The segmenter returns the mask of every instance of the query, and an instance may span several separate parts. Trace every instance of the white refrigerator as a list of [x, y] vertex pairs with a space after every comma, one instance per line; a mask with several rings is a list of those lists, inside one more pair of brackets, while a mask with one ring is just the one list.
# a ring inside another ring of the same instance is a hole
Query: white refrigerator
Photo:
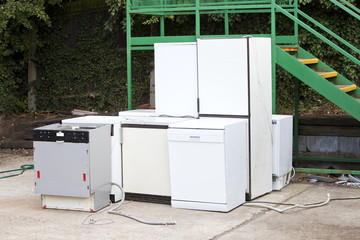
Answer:
[[247, 163], [248, 173], [247, 198], [252, 199], [272, 191], [272, 126], [271, 122], [272, 110], [271, 45], [271, 38], [238, 38], [236, 39], [198, 39], [198, 71], [199, 93], [199, 113], [200, 117], [241, 117], [249, 120], [248, 130], [249, 138], [249, 160]]

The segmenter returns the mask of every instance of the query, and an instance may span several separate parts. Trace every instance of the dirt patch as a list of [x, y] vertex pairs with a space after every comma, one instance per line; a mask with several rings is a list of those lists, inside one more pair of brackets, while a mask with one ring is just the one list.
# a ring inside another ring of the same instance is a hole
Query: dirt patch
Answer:
[[[35, 127], [39, 127], [33, 124], [41, 124], [41, 121], [49, 121], [47, 120], [58, 119], [68, 117], [68, 115], [47, 113], [36, 113], [34, 114], [10, 115], [11, 116], [0, 115], [0, 146], [4, 147], [3, 143], [9, 140], [17, 139], [22, 140], [32, 140], [32, 129]], [[13, 145], [16, 147], [12, 147], [8, 144], [11, 148], [22, 148], [22, 144]], [[46, 125], [46, 122], [45, 123], [42, 125]]]

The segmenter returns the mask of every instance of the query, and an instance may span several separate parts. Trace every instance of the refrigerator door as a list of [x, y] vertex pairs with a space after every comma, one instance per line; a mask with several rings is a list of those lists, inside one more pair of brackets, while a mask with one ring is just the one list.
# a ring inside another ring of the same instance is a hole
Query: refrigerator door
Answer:
[[159, 116], [165, 115], [178, 117], [189, 116], [198, 117], [197, 100], [198, 96], [197, 91], [197, 50], [196, 43], [159, 43], [154, 45], [155, 57], [155, 98], [156, 114]]
[[248, 54], [247, 39], [198, 39], [198, 63], [199, 97], [199, 115], [232, 115], [245, 116], [249, 115], [248, 96]]

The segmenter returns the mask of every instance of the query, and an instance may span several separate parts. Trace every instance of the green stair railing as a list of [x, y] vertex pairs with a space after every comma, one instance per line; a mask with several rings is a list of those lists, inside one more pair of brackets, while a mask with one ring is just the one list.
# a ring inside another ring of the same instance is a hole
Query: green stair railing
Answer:
[[[298, 14], [343, 44], [356, 53], [360, 55], [360, 50], [350, 43], [303, 12], [295, 7], [296, 14], [292, 15], [285, 9], [279, 6], [273, 0], [272, 5], [272, 31], [275, 32], [275, 13], [277, 12], [281, 13], [293, 21], [295, 24], [300, 26], [345, 56], [357, 65], [360, 66], [360, 60], [355, 57], [331, 41], [299, 19]], [[299, 160], [316, 161], [345, 162], [360, 163], [360, 159], [329, 158], [311, 157], [298, 156], [298, 85], [298, 78], [301, 78], [298, 71], [295, 82], [295, 108], [294, 131], [294, 161], [296, 162]], [[358, 20], [360, 20], [360, 10], [344, 0], [340, 0], [345, 4], [343, 5], [335, 0], [329, 0]], [[359, 174], [360, 171], [356, 170], [339, 170], [323, 169], [301, 168], [295, 168], [299, 172], [307, 172], [326, 173], [330, 174], [337, 173], [344, 173]], [[278, 52], [275, 56], [275, 61], [277, 61], [277, 56], [282, 55], [287, 58], [279, 47], [275, 47], [273, 50]], [[352, 100], [353, 111], [360, 111], [360, 104], [355, 104]], [[306, 66], [302, 66], [304, 71], [308, 70]], [[293, 71], [295, 73], [297, 72], [292, 65]], [[277, 37], [274, 33], [271, 35], [275, 38]], [[359, 115], [355, 117], [360, 121]], [[290, 57], [286, 60], [292, 61]], [[308, 71], [307, 76], [311, 73]], [[297, 65], [294, 60], [294, 65]]]
[[[351, 4], [344, 0], [342, 0], [340, 1], [346, 5], [343, 5], [337, 1], [335, 0], [329, 0], [337, 6], [344, 10], [345, 11], [349, 14], [358, 19], [359, 21], [360, 19], [360, 10]], [[354, 10], [351, 10], [352, 9]]]

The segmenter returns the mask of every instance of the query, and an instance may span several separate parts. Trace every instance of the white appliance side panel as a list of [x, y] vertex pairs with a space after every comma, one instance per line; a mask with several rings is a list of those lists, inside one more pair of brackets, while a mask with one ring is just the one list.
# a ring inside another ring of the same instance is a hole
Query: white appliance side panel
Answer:
[[231, 207], [235, 207], [243, 203], [245, 198], [245, 193], [247, 186], [247, 167], [246, 169], [248, 158], [248, 138], [247, 134], [248, 120], [243, 120], [238, 123], [231, 125], [227, 126], [225, 130], [225, 141], [226, 163], [227, 194], [228, 203]]
[[274, 146], [277, 146], [273, 150], [273, 174], [279, 177], [284, 175], [291, 171], [292, 167], [292, 147], [293, 139], [292, 135], [293, 129], [293, 117], [288, 115], [273, 115], [273, 120], [275, 120], [277, 124], [273, 124], [273, 132]]
[[[272, 174], [276, 176], [279, 176], [280, 168], [280, 155], [279, 157], [280, 151], [280, 123], [278, 120], [276, 123], [272, 123], [272, 134], [273, 148], [272, 152], [273, 156], [272, 165]], [[273, 119], [274, 121], [274, 118]]]
[[124, 127], [122, 129], [123, 135], [123, 183], [125, 192], [154, 195], [167, 196], [171, 196], [170, 183], [170, 176], [168, 150], [167, 135], [167, 129], [135, 128]]
[[89, 144], [83, 143], [63, 143], [34, 141], [34, 157], [35, 187], [36, 193], [51, 195], [75, 197], [90, 197], [90, 185], [89, 152], [88, 154]]
[[198, 117], [197, 100], [198, 96], [197, 91], [197, 50], [196, 43], [159, 43], [155, 45], [155, 104], [156, 114], [159, 116], [163, 115], [176, 116], [191, 116]]
[[255, 198], [271, 191], [272, 191], [272, 96], [271, 51], [271, 42], [270, 38], [249, 38], [250, 78], [250, 148], [250, 186], [249, 190], [251, 199]]
[[89, 133], [89, 138], [90, 170], [90, 185], [91, 193], [96, 193], [95, 209], [108, 205], [109, 201], [109, 197], [111, 186], [111, 125], [105, 125], [105, 126], [91, 130]]
[[248, 75], [247, 52], [247, 39], [198, 39], [198, 73], [200, 114], [236, 115], [248, 115]]
[[[171, 185], [171, 192], [172, 200], [209, 203], [219, 203], [223, 204], [227, 203], [226, 194], [226, 181], [225, 158], [225, 152], [224, 143], [214, 142], [173, 141], [169, 141], [169, 150]], [[170, 133], [177, 135], [182, 133], [182, 129], [169, 129]], [[224, 130], [213, 130], [214, 134], [220, 135], [224, 135]], [[185, 135], [187, 131], [188, 130], [184, 130]], [[201, 135], [201, 129], [198, 134]]]

